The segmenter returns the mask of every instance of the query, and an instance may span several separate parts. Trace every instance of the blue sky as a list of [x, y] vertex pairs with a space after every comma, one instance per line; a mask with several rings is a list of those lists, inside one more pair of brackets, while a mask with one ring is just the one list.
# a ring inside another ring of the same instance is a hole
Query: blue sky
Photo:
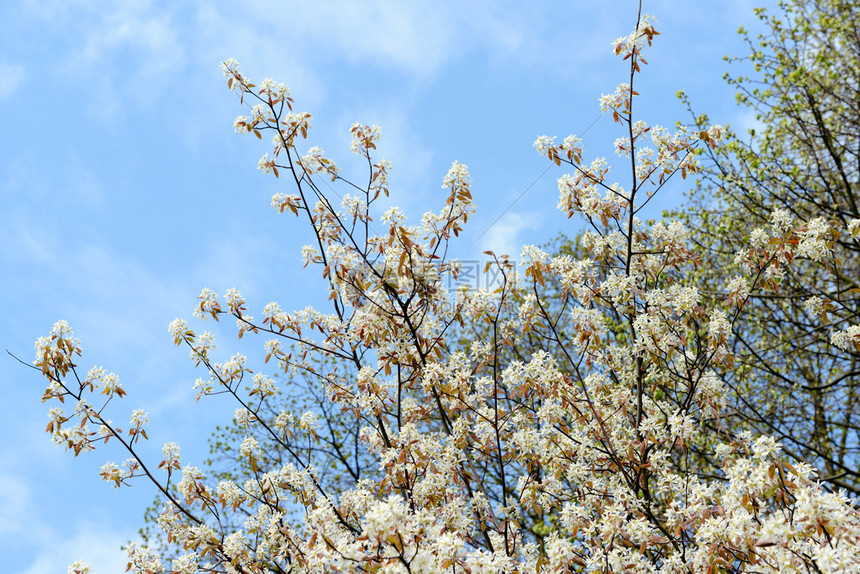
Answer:
[[[188, 319], [200, 289], [239, 288], [257, 314], [272, 299], [288, 310], [319, 302], [320, 279], [310, 270], [302, 270], [299, 248], [310, 240], [306, 229], [270, 208], [271, 194], [290, 191], [255, 168], [267, 145], [233, 132], [232, 119], [244, 111], [220, 74], [219, 62], [233, 56], [252, 79], [270, 77], [289, 84], [298, 107], [315, 115], [309, 145], [319, 145], [348, 171], [359, 163], [349, 152], [349, 126], [356, 121], [383, 126], [380, 156], [392, 161], [392, 201], [413, 217], [440, 205], [442, 178], [454, 159], [469, 165], [478, 212], [454, 251], [461, 258], [477, 257], [485, 248], [518, 255], [522, 243], [542, 243], [563, 229], [572, 234], [577, 227], [555, 211], [557, 169], [551, 169], [494, 226], [487, 228], [547, 167], [531, 146], [536, 136], [581, 133], [600, 115], [597, 99], [625, 79], [624, 65], [611, 54], [610, 42], [634, 27], [636, 4], [633, 0], [546, 2], [328, 0], [296, 1], [6, 0], [0, 7], [5, 32], [0, 39], [0, 286], [2, 347], [32, 361], [34, 340], [65, 318], [84, 344], [83, 369], [97, 364], [118, 374], [130, 396], [114, 406], [113, 420], [125, 421], [133, 408], [145, 408], [152, 419], [148, 450], [156, 461], [164, 441], [179, 441], [185, 463], [202, 463], [214, 424], [229, 420], [234, 405], [216, 399], [194, 404], [194, 371], [185, 351], [173, 347], [166, 326], [177, 315]], [[0, 382], [7, 410], [0, 423], [0, 549], [6, 572], [37, 574], [61, 572], [75, 559], [87, 560], [100, 574], [125, 571], [120, 545], [134, 536], [153, 493], [144, 482], [116, 491], [97, 477], [105, 460], [124, 461], [123, 453], [107, 448], [76, 459], [51, 443], [45, 432], [47, 406], [40, 404], [43, 380], [8, 357], [0, 361]], [[673, 95], [682, 88], [714, 122], [743, 127], [751, 122], [720, 77], [728, 67], [721, 55], [745, 53], [734, 31], [742, 24], [755, 30], [752, 8], [765, 1], [645, 1], [645, 12], [656, 15], [660, 33], [638, 87], [640, 119], [667, 126], [687, 116]], [[616, 127], [604, 117], [585, 136], [585, 158], [609, 154]], [[686, 187], [670, 187], [657, 208], [677, 206]], [[225, 357], [239, 348], [228, 328], [218, 339]], [[248, 349], [258, 361], [263, 341]]]

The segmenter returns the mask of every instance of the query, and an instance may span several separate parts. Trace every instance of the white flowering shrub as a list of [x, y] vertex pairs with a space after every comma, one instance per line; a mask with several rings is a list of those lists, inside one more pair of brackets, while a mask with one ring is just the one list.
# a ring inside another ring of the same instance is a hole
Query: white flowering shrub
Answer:
[[[459, 274], [460, 264], [447, 258], [448, 244], [474, 212], [467, 166], [455, 162], [443, 180], [445, 204], [410, 226], [396, 209], [374, 220], [373, 202], [387, 193], [389, 164], [372, 156], [382, 132], [375, 126], [352, 125], [352, 151], [366, 159], [370, 172], [364, 187], [342, 180], [338, 167], [316, 147], [300, 152], [311, 125], [310, 114], [294, 112], [288, 89], [267, 79], [258, 89], [231, 60], [223, 64], [229, 85], [252, 110], [234, 122], [238, 133], [273, 134], [275, 147], [258, 165], [272, 175], [290, 174], [295, 193], [272, 198], [274, 209], [291, 212], [310, 227], [313, 244], [304, 251], [306, 264], [320, 268], [332, 304], [328, 314], [312, 309], [286, 313], [277, 302], [265, 305], [261, 320], [254, 319], [237, 289], [219, 296], [205, 288], [193, 313], [199, 319], [235, 319], [238, 333], [263, 337], [268, 373], [253, 372], [242, 354], [217, 363], [214, 338], [177, 319], [168, 328], [173, 338], [208, 375], [194, 383], [200, 395], [229, 394], [237, 401], [236, 424], [249, 432], [238, 448], [245, 480], [213, 480], [195, 466], [181, 464], [179, 445], [166, 443], [161, 461], [145, 462], [134, 449], [150, 421], [139, 409], [123, 432], [104, 417], [109, 409], [89, 403], [102, 394], [106, 403], [125, 394], [116, 376], [97, 368], [79, 380], [76, 365], [82, 346], [63, 321], [37, 343], [36, 365], [50, 382], [44, 398], [76, 406], [71, 414], [53, 406], [48, 432], [77, 454], [107, 440], [119, 441], [131, 455], [124, 465], [106, 464], [101, 476], [118, 487], [145, 475], [166, 502], [157, 520], [166, 540], [181, 550], [169, 557], [137, 543], [127, 547], [132, 573], [378, 572], [382, 573], [579, 572], [860, 572], [860, 515], [846, 495], [823, 490], [810, 465], [786, 463], [775, 440], [743, 432], [731, 442], [715, 444], [701, 431], [705, 422], [718, 424], [727, 394], [719, 373], [732, 368], [731, 325], [752, 292], [778, 287], [780, 272], [797, 256], [815, 257], [834, 248], [834, 229], [822, 219], [799, 223], [781, 212], [737, 257], [744, 274], [729, 281], [731, 296], [722, 308], [705, 308], [688, 272], [702, 264], [687, 247], [691, 231], [677, 222], [644, 223], [636, 214], [670, 179], [699, 171], [695, 150], [719, 142], [722, 128], [675, 132], [634, 119], [635, 81], [656, 31], [653, 18], [641, 17], [632, 33], [614, 43], [615, 53], [630, 63], [630, 79], [599, 102], [624, 131], [614, 148], [631, 168], [626, 186], [612, 180], [606, 159], [584, 163], [581, 140], [572, 136], [559, 145], [545, 135], [534, 143], [539, 152], [571, 172], [559, 178], [559, 209], [588, 223], [583, 260], [524, 247], [524, 274], [518, 277], [508, 257], [490, 254], [501, 280], [495, 291], [446, 290], [444, 277]], [[357, 446], [377, 470], [336, 489], [300, 443], [321, 444], [329, 438], [316, 413], [262, 413], [261, 404], [279, 391], [276, 373], [319, 380], [327, 408], [359, 425]], [[853, 326], [833, 334], [834, 352], [850, 352], [860, 338]], [[543, 349], [514, 360], [510, 352], [526, 336], [541, 340]], [[457, 338], [470, 323], [482, 324], [485, 337], [458, 347]], [[319, 184], [322, 176], [351, 190], [335, 200]], [[570, 315], [573, 332], [559, 332], [559, 312]], [[546, 287], [550, 279], [562, 288], [551, 306]], [[283, 455], [274, 465], [265, 445], [276, 445]], [[689, 457], [692, 448], [707, 450], [707, 457]], [[328, 359], [349, 368], [325, 369]]]

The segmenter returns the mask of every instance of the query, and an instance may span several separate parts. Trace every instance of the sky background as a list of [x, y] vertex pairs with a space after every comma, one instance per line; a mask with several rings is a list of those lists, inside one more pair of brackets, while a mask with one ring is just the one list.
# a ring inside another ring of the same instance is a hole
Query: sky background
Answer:
[[[561, 230], [573, 235], [579, 225], [556, 212], [558, 168], [552, 168], [490, 228], [491, 224], [548, 166], [531, 146], [537, 136], [581, 133], [600, 116], [598, 98], [626, 79], [625, 64], [613, 56], [610, 42], [634, 28], [636, 1], [382, 1], [6, 0], [0, 4], [4, 33], [0, 39], [0, 340], [2, 348], [32, 362], [34, 340], [61, 318], [68, 321], [83, 344], [82, 371], [99, 364], [118, 374], [129, 396], [111, 406], [111, 418], [125, 427], [132, 408], [145, 408], [152, 420], [145, 452], [157, 464], [162, 443], [172, 439], [182, 445], [183, 463], [201, 464], [213, 425], [229, 421], [235, 406], [219, 396], [194, 404], [193, 380], [198, 376], [185, 350], [174, 348], [166, 327], [175, 316], [189, 319], [200, 288], [239, 288], [256, 314], [272, 299], [288, 310], [319, 303], [323, 283], [314, 269], [301, 269], [300, 246], [311, 241], [306, 227], [270, 208], [271, 195], [291, 188], [255, 168], [270, 144], [233, 133], [233, 118], [246, 111], [227, 88], [218, 63], [232, 56], [255, 81], [269, 76], [290, 86], [298, 110], [313, 113], [314, 125], [307, 145], [319, 145], [349, 173], [360, 173], [358, 157], [349, 154], [349, 126], [356, 121], [383, 126], [379, 156], [393, 162], [391, 202], [415, 219], [444, 200], [440, 182], [454, 159], [470, 166], [477, 214], [452, 250], [462, 259], [477, 258], [486, 248], [517, 257], [524, 243], [544, 243]], [[62, 574], [73, 560], [87, 560], [98, 574], [124, 572], [125, 558], [118, 546], [133, 538], [154, 492], [145, 481], [117, 491], [97, 477], [103, 462], [125, 460], [125, 454], [107, 447], [74, 459], [45, 435], [47, 406], [40, 403], [44, 379], [5, 354], [0, 362], [0, 385], [6, 410], [0, 420], [0, 552], [6, 573]], [[766, 1], [644, 1], [644, 12], [656, 15], [659, 35], [638, 81], [637, 118], [670, 127], [688, 115], [674, 96], [682, 88], [712, 121], [741, 128], [752, 124], [750, 113], [734, 106], [734, 93], [723, 83], [724, 54], [742, 55], [747, 51], [735, 32], [740, 25], [756, 30], [752, 9]], [[605, 116], [585, 135], [585, 158], [609, 155], [619, 127]], [[655, 205], [656, 211], [680, 205], [688, 184], [670, 186]], [[220, 356], [227, 357], [239, 348], [229, 327], [219, 337]], [[261, 364], [263, 337], [249, 349], [251, 368]]]

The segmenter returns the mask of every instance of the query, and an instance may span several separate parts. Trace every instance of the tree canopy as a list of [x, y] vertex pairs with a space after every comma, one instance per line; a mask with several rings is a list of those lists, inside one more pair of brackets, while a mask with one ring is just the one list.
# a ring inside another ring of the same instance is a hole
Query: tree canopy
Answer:
[[[739, 320], [733, 324], [732, 345], [738, 366], [724, 375], [731, 390], [731, 414], [725, 432], [747, 427], [778, 438], [793, 459], [814, 464], [830, 487], [860, 492], [860, 410], [857, 348], [853, 338], [845, 334], [858, 319], [857, 293], [860, 274], [860, 247], [855, 240], [860, 169], [860, 12], [855, 2], [796, 0], [780, 3], [780, 12], [755, 11], [767, 30], [754, 39], [742, 28], [751, 52], [746, 57], [731, 59], [749, 70], [749, 75], [725, 75], [729, 83], [737, 88], [737, 101], [755, 115], [755, 126], [743, 134], [728, 130], [723, 144], [709, 151], [700, 181], [687, 214], [687, 224], [700, 230], [693, 239], [703, 260], [711, 261], [700, 272], [710, 301], [717, 301], [733, 290], [730, 282], [746, 263], [742, 254], [751, 240], [765, 243], [774, 210], [780, 210], [788, 219], [809, 222], [805, 237], [817, 233], [839, 247], [835, 251], [811, 243], [790, 265], [771, 268], [772, 289], [751, 295]], [[702, 127], [709, 121], [702, 115], [696, 122]], [[834, 232], [848, 227], [849, 235]]]
[[[320, 269], [331, 309], [285, 312], [278, 302], [266, 304], [257, 320], [240, 292], [202, 290], [193, 315], [199, 320], [234, 320], [239, 336], [264, 338], [265, 362], [252, 367], [242, 353], [220, 359], [213, 336], [178, 318], [169, 325], [172, 338], [207, 375], [196, 382], [200, 399], [224, 393], [237, 402], [234, 424], [241, 430], [228, 472], [217, 475], [181, 461], [179, 445], [164, 444], [162, 461], [145, 461], [136, 445], [147, 438], [148, 415], [136, 410], [125, 430], [110, 422], [108, 403], [127, 394], [114, 373], [78, 367], [83, 347], [63, 320], [37, 342], [36, 366], [49, 381], [43, 400], [52, 402], [48, 432], [77, 455], [104, 442], [120, 442], [131, 457], [123, 464], [105, 463], [101, 478], [120, 486], [149, 479], [164, 501], [155, 519], [167, 548], [133, 542], [128, 548], [130, 570], [137, 573], [436, 572], [859, 572], [860, 516], [845, 493], [821, 487], [812, 464], [787, 460], [778, 441], [723, 416], [747, 356], [736, 351], [751, 325], [756, 345], [774, 324], [749, 310], [779, 293], [787, 274], [826, 285], [840, 281], [839, 261], [860, 231], [857, 216], [836, 222], [774, 206], [764, 228], [751, 231], [733, 259], [736, 269], [722, 300], [709, 291], [719, 278], [699, 271], [720, 262], [693, 248], [699, 232], [677, 220], [641, 221], [642, 209], [669, 181], [701, 173], [701, 151], [722, 152], [723, 128], [717, 125], [671, 130], [639, 120], [636, 85], [648, 48], [659, 34], [651, 17], [639, 13], [632, 33], [613, 42], [615, 54], [629, 64], [629, 76], [599, 103], [620, 129], [615, 145], [625, 183], [616, 182], [605, 158], [588, 160], [579, 137], [538, 137], [537, 152], [570, 172], [559, 178], [559, 209], [590, 227], [578, 240], [579, 251], [555, 254], [526, 245], [520, 273], [509, 257], [488, 252], [489, 266], [500, 279], [492, 290], [445, 286], [463, 270], [447, 252], [474, 212], [467, 166], [455, 161], [442, 181], [445, 202], [413, 224], [395, 207], [379, 213], [377, 200], [389, 194], [388, 163], [374, 156], [381, 129], [354, 123], [351, 149], [368, 168], [364, 183], [349, 182], [319, 147], [307, 147], [311, 115], [297, 110], [286, 86], [267, 79], [257, 86], [231, 59], [222, 65], [229, 86], [250, 110], [234, 120], [235, 131], [274, 139], [257, 166], [293, 188], [272, 198], [273, 208], [304, 223], [313, 243], [303, 250], [307, 265]], [[830, 354], [848, 362], [860, 343], [860, 326], [843, 323], [832, 334]]]

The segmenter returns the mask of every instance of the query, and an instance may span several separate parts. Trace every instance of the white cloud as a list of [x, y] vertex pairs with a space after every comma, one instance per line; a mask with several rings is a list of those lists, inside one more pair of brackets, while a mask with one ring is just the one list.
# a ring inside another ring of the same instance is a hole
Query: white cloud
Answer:
[[157, 97], [176, 85], [187, 59], [185, 45], [174, 17], [175, 7], [146, 0], [128, 0], [108, 4], [90, 0], [57, 1], [47, 0], [37, 5], [25, 1], [25, 13], [49, 38], [57, 55], [43, 71], [59, 73], [66, 88], [71, 92], [78, 90], [86, 92], [90, 115], [110, 120], [125, 111], [129, 100], [142, 107], [156, 105]]
[[335, 0], [324, 2], [305, 0], [287, 3], [270, 0], [252, 0], [239, 4], [221, 4], [201, 3], [197, 10], [194, 34], [199, 38], [195, 53], [217, 53], [217, 58], [235, 57], [241, 62], [269, 74], [286, 74], [280, 78], [294, 85], [314, 86], [317, 91], [332, 83], [318, 79], [335, 63], [348, 62], [352, 65], [402, 75], [420, 83], [438, 77], [445, 67], [472, 52], [480, 52], [480, 61], [504, 70], [513, 59], [551, 66], [555, 72], [605, 55], [580, 48], [602, 32], [594, 24], [599, 18], [570, 21], [570, 36], [561, 37], [553, 32], [558, 18], [554, 11], [520, 3], [478, 2], [463, 3], [417, 0], [412, 2]]
[[541, 216], [533, 213], [520, 213], [508, 212], [488, 229], [479, 242], [482, 251], [490, 250], [498, 255], [505, 254], [509, 255], [513, 258], [518, 258], [523, 245], [523, 232], [536, 229], [540, 226]]
[[[257, 28], [256, 38], [260, 39], [260, 23], [270, 29], [283, 31], [281, 42], [302, 51], [299, 57], [348, 59], [353, 62], [369, 62], [416, 77], [431, 76], [450, 59], [458, 57], [476, 44], [487, 43], [505, 51], [515, 50], [520, 45], [521, 35], [509, 10], [501, 12], [484, 3], [475, 5], [425, 1], [397, 2], [389, 0], [369, 0], [365, 2], [339, 1], [321, 2], [306, 0], [286, 4], [269, 0], [242, 3], [241, 10], [246, 13], [245, 25]], [[228, 19], [234, 30], [244, 25], [233, 17]], [[221, 17], [230, 17], [226, 12]]]
[[95, 574], [103, 574], [124, 572], [128, 561], [125, 552], [121, 550], [121, 546], [127, 543], [131, 533], [119, 533], [115, 529], [87, 523], [79, 523], [73, 526], [73, 535], [51, 529], [44, 532], [38, 537], [38, 548], [32, 562], [21, 574], [54, 574], [65, 572], [70, 564], [78, 560], [89, 564]]
[[20, 476], [4, 472], [0, 476], [0, 535], [7, 535], [11, 533], [20, 531], [25, 523], [30, 503], [30, 488], [26, 481]]
[[329, 35], [331, 45], [336, 46], [338, 51], [355, 61], [368, 60], [384, 65], [393, 66], [414, 75], [432, 74], [446, 58], [449, 50], [449, 37], [453, 34], [438, 17], [439, 10], [427, 10], [418, 3], [378, 2], [347, 3], [299, 2], [297, 18], [309, 24], [302, 29], [305, 37], [318, 35], [323, 32]]
[[55, 525], [41, 518], [42, 510], [26, 477], [13, 469], [0, 467], [0, 533], [7, 551], [15, 545], [28, 549], [31, 558], [21, 563], [22, 555], [12, 556], [23, 569], [19, 574], [51, 574], [66, 572], [67, 567], [76, 560], [88, 562], [96, 574], [103, 574], [125, 571], [126, 557], [120, 548], [135, 534], [131, 531], [123, 532], [114, 527], [93, 523], [88, 520], [69, 520], [67, 524]]
[[0, 99], [8, 97], [15, 93], [22, 84], [25, 77], [25, 69], [23, 65], [4, 62], [0, 62]]
[[756, 110], [748, 108], [738, 108], [730, 120], [730, 126], [732, 129], [741, 140], [745, 140], [749, 139], [748, 130], [753, 129], [760, 135], [765, 126], [763, 122], [757, 118], [758, 112]]

